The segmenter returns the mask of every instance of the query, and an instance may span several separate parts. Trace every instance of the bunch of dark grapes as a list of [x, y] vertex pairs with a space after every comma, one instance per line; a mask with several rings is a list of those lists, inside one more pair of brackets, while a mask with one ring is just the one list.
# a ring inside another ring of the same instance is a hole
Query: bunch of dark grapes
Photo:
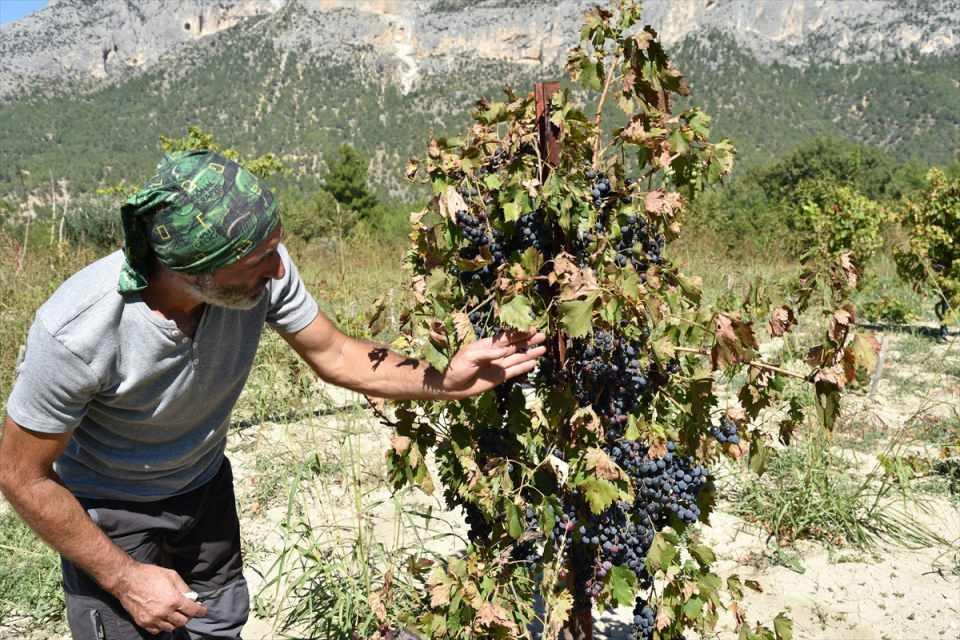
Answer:
[[633, 339], [604, 330], [597, 330], [593, 340], [574, 340], [567, 349], [567, 370], [572, 382], [574, 396], [581, 406], [591, 405], [604, 422], [607, 433], [614, 438], [623, 436], [630, 413], [649, 402], [652, 395], [669, 381], [669, 368], [665, 371], [654, 360], [644, 367], [644, 340]]
[[588, 525], [581, 526], [583, 540], [594, 547], [595, 553], [594, 557], [593, 574], [587, 585], [589, 596], [596, 598], [602, 590], [604, 579], [615, 565], [626, 566], [641, 578], [641, 586], [649, 586], [650, 578], [644, 565], [645, 558], [653, 539], [654, 531], [645, 517], [639, 519], [633, 518], [631, 506], [624, 502], [617, 502]]
[[515, 543], [511, 551], [511, 561], [525, 565], [532, 565], [539, 559], [540, 555], [537, 548], [537, 542], [541, 537], [539, 531], [539, 523], [534, 509], [529, 504], [526, 508], [524, 516], [524, 532], [523, 536], [519, 542]]
[[478, 172], [481, 176], [495, 172], [508, 160], [509, 156], [505, 147], [498, 147], [491, 156], [489, 156], [484, 164], [480, 168]]
[[551, 537], [551, 541], [555, 546], [559, 547], [562, 543], [567, 546], [571, 545], [574, 539], [579, 520], [575, 506], [568, 501], [564, 501], [563, 507], [564, 511], [555, 522]]
[[645, 516], [657, 530], [669, 522], [670, 514], [674, 515], [684, 523], [691, 524], [700, 519], [700, 509], [697, 502], [700, 491], [707, 483], [709, 474], [706, 469], [690, 456], [681, 456], [676, 453], [676, 443], [667, 442], [667, 453], [659, 459], [650, 458], [643, 443], [625, 440], [616, 443], [609, 452], [614, 461], [630, 476], [636, 489], [635, 509], [641, 517]]
[[665, 244], [665, 237], [650, 226], [644, 218], [633, 215], [628, 215], [620, 227], [620, 236], [616, 249], [617, 253], [615, 259], [616, 265], [622, 268], [629, 264], [641, 275], [641, 279], [645, 279], [645, 274], [650, 265], [660, 265], [663, 261], [662, 254]]
[[612, 188], [608, 178], [603, 174], [591, 169], [585, 173], [588, 180], [594, 181], [590, 192], [593, 198], [594, 205], [598, 208], [602, 207], [605, 199], [611, 195]]
[[472, 310], [467, 315], [476, 336], [481, 339], [494, 335], [498, 329], [496, 321], [492, 313], [492, 307], [488, 306]]
[[648, 604], [643, 597], [637, 599], [633, 613], [633, 626], [631, 640], [651, 640], [655, 627], [655, 620], [656, 616], [655, 612]]
[[475, 270], [460, 272], [460, 280], [465, 284], [476, 281], [480, 282], [484, 288], [488, 288], [493, 284], [499, 264], [503, 262], [503, 252], [498, 247], [491, 247], [491, 239], [482, 221], [471, 213], [461, 210], [456, 213], [456, 220], [464, 236], [468, 240], [468, 244], [460, 250], [459, 256], [466, 260], [474, 260], [481, 255], [483, 247], [489, 247], [492, 255], [495, 248], [500, 258], [499, 263], [495, 260]]
[[720, 444], [739, 444], [740, 441], [737, 426], [733, 420], [726, 416], [721, 419], [720, 424], [712, 426], [710, 433]]
[[517, 221], [517, 247], [520, 252], [531, 246], [546, 257], [552, 256], [552, 232], [548, 222], [541, 211], [535, 210], [520, 217]]

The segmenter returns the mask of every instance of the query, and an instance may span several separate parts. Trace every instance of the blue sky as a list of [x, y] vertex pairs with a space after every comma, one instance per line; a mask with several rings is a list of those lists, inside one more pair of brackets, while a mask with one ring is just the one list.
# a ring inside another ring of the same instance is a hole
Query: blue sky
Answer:
[[47, 5], [47, 0], [0, 0], [0, 25], [19, 19], [44, 7]]

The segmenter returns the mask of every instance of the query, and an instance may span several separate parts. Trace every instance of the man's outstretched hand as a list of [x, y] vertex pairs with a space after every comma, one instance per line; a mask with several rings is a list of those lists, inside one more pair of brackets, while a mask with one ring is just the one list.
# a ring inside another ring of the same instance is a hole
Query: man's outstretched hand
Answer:
[[535, 368], [537, 361], [546, 351], [545, 346], [540, 346], [547, 338], [541, 331], [536, 333], [509, 331], [492, 338], [481, 339], [462, 347], [451, 359], [443, 375], [443, 390], [457, 398], [465, 398], [482, 393], [509, 379], [529, 372]]

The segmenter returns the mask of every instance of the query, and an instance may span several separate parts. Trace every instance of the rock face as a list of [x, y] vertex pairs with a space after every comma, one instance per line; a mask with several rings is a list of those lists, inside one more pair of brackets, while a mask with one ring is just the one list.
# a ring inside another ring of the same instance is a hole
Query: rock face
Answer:
[[[598, 2], [594, 0], [53, 0], [44, 10], [0, 28], [0, 101], [39, 91], [47, 93], [97, 88], [160, 64], [177, 66], [177, 53], [187, 44], [241, 25], [248, 29], [264, 28], [276, 45], [302, 53], [307, 46], [315, 58], [349, 62], [350, 54], [362, 48], [378, 57], [391, 79], [408, 92], [425, 74], [450, 72], [465, 58], [484, 58], [555, 67], [572, 44], [583, 13]], [[960, 48], [960, 0], [649, 0], [645, 4], [646, 18], [670, 44], [707, 29], [727, 33], [761, 62], [778, 61], [795, 67], [826, 60], [841, 64], [882, 59], [897, 54], [944, 54]]]

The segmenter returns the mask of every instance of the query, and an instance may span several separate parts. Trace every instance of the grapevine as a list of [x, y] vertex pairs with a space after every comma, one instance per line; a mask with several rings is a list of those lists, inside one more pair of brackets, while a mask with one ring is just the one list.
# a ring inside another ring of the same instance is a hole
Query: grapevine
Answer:
[[[425, 460], [432, 449], [446, 502], [465, 511], [469, 544], [463, 554], [431, 568], [423, 613], [412, 624], [430, 638], [530, 638], [529, 625], [539, 616], [546, 636], [590, 637], [590, 617], [594, 607], [633, 606], [635, 639], [682, 639], [685, 629], [705, 633], [716, 626], [720, 612], [742, 598], [742, 582], [734, 575], [723, 581], [713, 570], [714, 552], [699, 543], [695, 525], [708, 519], [715, 498], [710, 466], [721, 455], [739, 456], [764, 447], [762, 437], [749, 429], [749, 420], [776, 398], [784, 376], [776, 366], [759, 363], [750, 320], [703, 306], [697, 281], [682, 275], [666, 254], [667, 242], [680, 232], [680, 214], [690, 199], [731, 172], [735, 152], [730, 142], [709, 142], [710, 117], [694, 106], [674, 114], [675, 97], [690, 95], [686, 82], [669, 60], [652, 27], [639, 28], [640, 10], [633, 0], [622, 0], [612, 9], [592, 9], [566, 65], [572, 79], [599, 95], [592, 119], [578, 106], [571, 90], [557, 90], [541, 108], [558, 136], [559, 154], [551, 159], [543, 139], [535, 94], [519, 96], [507, 89], [505, 102], [479, 101], [466, 136], [431, 139], [424, 165], [411, 160], [408, 177], [426, 176], [435, 194], [427, 208], [411, 216], [412, 307], [395, 348], [422, 355], [440, 371], [461, 345], [506, 331], [542, 329], [551, 344], [536, 373], [473, 399], [447, 403], [397, 402], [388, 467], [394, 485], [434, 489]], [[822, 412], [836, 415], [836, 395], [846, 382], [830, 372], [850, 351], [850, 317], [836, 316], [809, 379], [823, 392]], [[719, 408], [717, 379], [741, 369], [749, 373], [740, 407]], [[771, 629], [738, 619], [743, 638], [786, 638], [790, 622], [779, 616]], [[601, 121], [605, 100], [614, 99], [626, 121], [606, 136]], [[781, 305], [771, 319], [771, 331], [782, 335], [794, 322], [792, 310]], [[533, 607], [535, 593], [546, 602], [542, 615]]]

